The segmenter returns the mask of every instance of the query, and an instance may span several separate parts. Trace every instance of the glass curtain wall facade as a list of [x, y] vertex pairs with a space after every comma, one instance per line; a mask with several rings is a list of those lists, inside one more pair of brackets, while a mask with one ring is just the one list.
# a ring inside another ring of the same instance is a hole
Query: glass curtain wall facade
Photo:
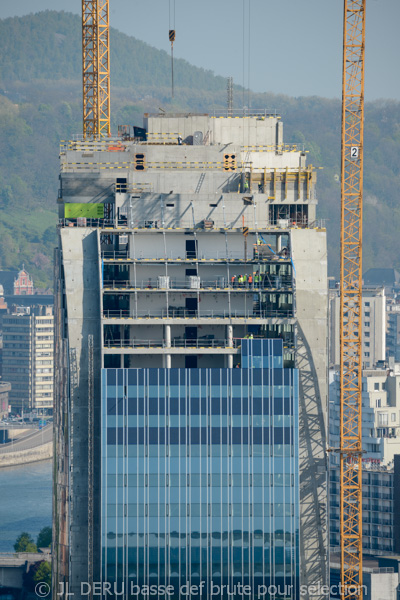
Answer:
[[299, 485], [298, 456], [298, 371], [292, 368], [284, 368], [282, 340], [242, 340], [240, 368], [228, 369], [132, 369], [104, 369], [102, 373], [102, 578], [127, 597], [148, 598], [150, 585], [157, 597], [185, 598], [197, 595], [209, 598], [260, 597], [268, 598], [271, 590], [275, 598], [299, 599]]

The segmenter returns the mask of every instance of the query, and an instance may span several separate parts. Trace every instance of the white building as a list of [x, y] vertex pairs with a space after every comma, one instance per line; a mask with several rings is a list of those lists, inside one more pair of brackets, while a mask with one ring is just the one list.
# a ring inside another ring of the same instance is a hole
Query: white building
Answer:
[[17, 412], [34, 410], [41, 414], [51, 413], [53, 408], [54, 394], [54, 320], [52, 307], [44, 306], [36, 307], [22, 307], [11, 314], [3, 316], [3, 379], [11, 383], [11, 389], [9, 397], [12, 412]]
[[[400, 365], [396, 365], [396, 370], [364, 370], [362, 381], [362, 438], [364, 454], [363, 461], [363, 550], [372, 554], [382, 552], [395, 552], [394, 522], [395, 518], [394, 501], [394, 483], [396, 475], [394, 468], [394, 456], [400, 454]], [[340, 492], [339, 485], [340, 477], [338, 455], [332, 452], [330, 459], [330, 542], [332, 547], [338, 547], [340, 542], [339, 537], [340, 517], [339, 512]], [[330, 387], [330, 428], [329, 432], [330, 446], [337, 448], [340, 442], [339, 377], [336, 373]]]
[[[362, 360], [363, 368], [373, 368], [378, 362], [386, 359], [386, 297], [384, 288], [368, 288], [364, 287], [362, 294]], [[334, 368], [338, 367], [340, 363], [340, 304], [339, 289], [330, 290], [330, 297], [329, 301], [330, 311], [330, 354], [329, 358], [330, 366]]]

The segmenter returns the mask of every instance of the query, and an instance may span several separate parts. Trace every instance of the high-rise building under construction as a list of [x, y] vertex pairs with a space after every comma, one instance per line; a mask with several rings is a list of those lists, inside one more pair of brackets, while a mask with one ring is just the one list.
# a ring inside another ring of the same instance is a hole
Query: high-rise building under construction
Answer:
[[[188, 597], [186, 585], [197, 586], [199, 596], [223, 598], [237, 585], [247, 586], [245, 597], [267, 597], [272, 585], [280, 589], [274, 596], [299, 599], [301, 585], [327, 584], [327, 545], [325, 428], [327, 396], [327, 293], [326, 232], [316, 217], [315, 173], [301, 148], [283, 143], [283, 124], [277, 115], [262, 111], [243, 115], [147, 114], [142, 128], [121, 129], [118, 139], [67, 142], [61, 149], [59, 248], [56, 253], [56, 491], [54, 505], [53, 589], [78, 594], [97, 582], [110, 583], [129, 597], [146, 597], [143, 586], [154, 585], [160, 598], [166, 585], [174, 598]], [[312, 600], [323, 598], [316, 585], [306, 596]]]

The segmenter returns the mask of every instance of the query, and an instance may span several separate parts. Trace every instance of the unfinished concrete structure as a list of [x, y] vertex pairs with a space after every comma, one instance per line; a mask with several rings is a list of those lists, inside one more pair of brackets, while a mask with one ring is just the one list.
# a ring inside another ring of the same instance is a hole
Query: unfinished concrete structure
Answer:
[[102, 537], [106, 536], [102, 514], [102, 451], [105, 432], [101, 417], [101, 369], [230, 369], [242, 366], [241, 340], [246, 337], [282, 339], [284, 367], [299, 369], [298, 417], [298, 455], [300, 522], [297, 544], [300, 558], [297, 584], [327, 583], [327, 543], [325, 431], [327, 396], [327, 290], [326, 231], [316, 219], [315, 173], [301, 148], [283, 143], [283, 125], [278, 115], [262, 112], [234, 118], [205, 115], [145, 115], [143, 128], [133, 136], [126, 128], [118, 139], [95, 142], [71, 141], [61, 148], [59, 248], [56, 263], [56, 490], [54, 507], [55, 537], [53, 552], [55, 590], [63, 582], [69, 582], [69, 591], [79, 595], [80, 582], [100, 581]]

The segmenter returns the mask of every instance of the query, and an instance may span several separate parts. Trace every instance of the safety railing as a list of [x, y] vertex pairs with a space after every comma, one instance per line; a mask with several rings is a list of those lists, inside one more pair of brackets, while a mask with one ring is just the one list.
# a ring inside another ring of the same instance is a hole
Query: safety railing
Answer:
[[318, 219], [311, 221], [298, 219], [284, 218], [280, 218], [278, 219], [269, 219], [267, 227], [271, 227], [279, 229], [290, 229], [294, 228], [299, 229], [326, 229], [326, 219]]
[[176, 253], [168, 252], [154, 252], [153, 256], [145, 256], [141, 253], [132, 256], [125, 250], [120, 251], [106, 250], [101, 253], [104, 260], [119, 260], [124, 259], [144, 262], [165, 261], [187, 261], [191, 262], [196, 261], [211, 262], [222, 261], [226, 262], [251, 263], [251, 262], [276, 263], [277, 260], [290, 262], [290, 258], [274, 254], [262, 255], [255, 252], [245, 258], [243, 252], [237, 251], [217, 251], [211, 255], [203, 253], [198, 253], [194, 256], [186, 255], [176, 257]]
[[85, 153], [102, 152], [109, 151], [107, 152], [125, 151], [127, 147], [120, 136], [112, 136], [104, 138], [104, 137], [97, 139], [89, 139], [91, 140], [84, 139], [82, 134], [74, 134], [71, 140], [61, 140], [60, 145], [60, 153], [62, 154], [69, 150], [72, 151], [76, 151]]
[[[127, 215], [122, 217], [110, 219], [104, 218], [89, 218], [85, 217], [71, 218], [62, 218], [58, 220], [58, 227], [75, 227], [73, 226], [104, 228], [105, 229], [124, 229], [135, 230], [139, 229], [158, 230], [169, 232], [172, 230], [193, 230], [193, 227], [186, 222], [182, 222], [178, 219], [173, 222], [169, 221], [163, 224], [161, 220], [155, 220], [141, 221], [129, 219]], [[285, 219], [279, 219], [277, 220], [271, 220], [257, 229], [249, 227], [249, 233], [257, 234], [260, 230], [262, 232], [270, 230], [305, 229], [326, 229], [326, 219], [321, 219], [306, 223], [297, 222], [293, 220]], [[237, 227], [237, 223], [227, 224], [227, 226], [222, 229], [225, 230], [242, 232], [242, 227]], [[283, 253], [275, 253], [271, 252], [270, 260], [279, 260], [287, 258]], [[150, 190], [136, 188], [135, 192], [144, 193]], [[195, 228], [199, 233], [205, 229], [201, 226]], [[249, 255], [246, 259], [241, 251], [240, 253], [242, 260], [249, 260]], [[133, 193], [135, 189], [131, 188], [128, 193]], [[216, 231], [220, 231], [221, 227], [215, 227]]]
[[294, 318], [296, 313], [292, 310], [275, 310], [259, 311], [255, 309], [251, 311], [239, 310], [192, 310], [181, 307], [169, 307], [168, 309], [156, 310], [142, 310], [132, 311], [128, 309], [111, 310], [103, 309], [103, 318], [110, 319], [160, 319], [179, 318], [186, 319], [188, 318], [195, 319], [256, 319], [254, 320], [265, 319], [281, 319]]
[[241, 339], [226, 340], [228, 339], [219, 340], [208, 338], [189, 339], [175, 338], [169, 343], [165, 340], [139, 340], [141, 339], [123, 340], [119, 339], [115, 340], [104, 340], [104, 348], [162, 348], [166, 349], [171, 348], [225, 348], [230, 348], [235, 349], [240, 347], [241, 343]]
[[274, 293], [278, 291], [283, 291], [292, 292], [292, 281], [287, 282], [280, 280], [273, 281], [269, 278], [265, 277], [263, 281], [253, 282], [248, 282], [229, 281], [225, 278], [220, 278], [219, 280], [207, 281], [202, 280], [194, 283], [183, 280], [158, 281], [153, 279], [149, 279], [133, 282], [126, 280], [104, 280], [103, 285], [104, 290], [121, 289], [119, 288], [128, 289], [143, 290], [156, 289], [164, 291], [167, 290], [186, 290], [219, 291], [217, 290], [238, 292], [239, 291], [247, 291], [251, 292], [258, 291]]
[[280, 118], [279, 112], [275, 109], [254, 109], [246, 107], [241, 108], [233, 109], [228, 108], [224, 109], [214, 109], [211, 116], [216, 117], [259, 117], [270, 118], [268, 117]]
[[304, 144], [286, 143], [276, 144], [264, 145], [260, 144], [256, 145], [246, 145], [242, 146], [243, 149], [249, 152], [305, 152], [305, 148]]

